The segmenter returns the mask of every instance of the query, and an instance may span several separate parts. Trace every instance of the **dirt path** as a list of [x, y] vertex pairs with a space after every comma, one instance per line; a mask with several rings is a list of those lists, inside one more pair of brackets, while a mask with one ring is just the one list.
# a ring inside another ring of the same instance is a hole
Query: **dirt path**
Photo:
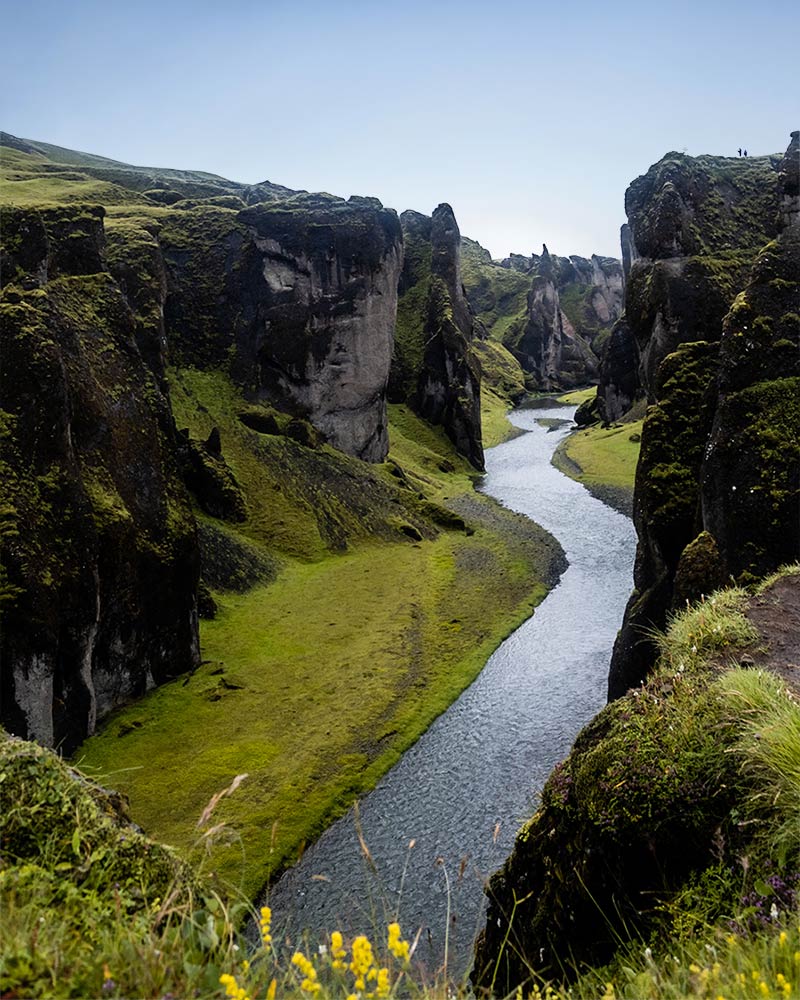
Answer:
[[780, 675], [791, 689], [800, 695], [800, 573], [779, 580], [764, 592], [751, 600], [746, 615], [762, 635], [764, 648], [750, 653], [754, 666], [769, 670]]

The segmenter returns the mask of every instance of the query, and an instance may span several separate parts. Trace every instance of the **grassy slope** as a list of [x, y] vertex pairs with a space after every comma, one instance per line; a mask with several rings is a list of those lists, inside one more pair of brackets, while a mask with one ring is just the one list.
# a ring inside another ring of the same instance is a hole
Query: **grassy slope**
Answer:
[[[561, 443], [553, 457], [553, 464], [568, 476], [584, 484], [591, 493], [618, 510], [631, 516], [635, 476], [640, 447], [642, 419], [604, 429], [598, 425], [577, 429]], [[579, 405], [597, 392], [595, 386], [563, 395], [558, 400], [571, 405]]]
[[[77, 755], [85, 767], [130, 795], [132, 811], [151, 834], [185, 849], [194, 839], [193, 823], [207, 801], [237, 773], [250, 773], [245, 791], [221, 804], [219, 813], [242, 837], [219, 855], [219, 870], [250, 895], [375, 781], [477, 674], [491, 650], [544, 597], [545, 558], [519, 551], [511, 537], [478, 520], [473, 535], [446, 530], [431, 542], [352, 540], [348, 552], [334, 555], [325, 547], [311, 509], [295, 500], [288, 478], [277, 491], [271, 467], [259, 461], [247, 443], [264, 437], [241, 427], [233, 416], [242, 403], [223, 375], [186, 371], [173, 377], [173, 400], [179, 426], [189, 426], [194, 436], [204, 436], [214, 424], [222, 428], [223, 452], [249, 499], [251, 516], [240, 528], [223, 527], [229, 537], [237, 533], [282, 558], [284, 567], [276, 582], [242, 594], [217, 593], [218, 617], [201, 625], [204, 664], [194, 676], [157, 689], [141, 702], [121, 711]], [[474, 493], [466, 464], [456, 461], [444, 437], [401, 406], [391, 407], [392, 460], [430, 501], [441, 503]], [[368, 474], [393, 481], [388, 465]], [[281, 439], [274, 446], [308, 451]], [[446, 460], [454, 472], [440, 471]]]

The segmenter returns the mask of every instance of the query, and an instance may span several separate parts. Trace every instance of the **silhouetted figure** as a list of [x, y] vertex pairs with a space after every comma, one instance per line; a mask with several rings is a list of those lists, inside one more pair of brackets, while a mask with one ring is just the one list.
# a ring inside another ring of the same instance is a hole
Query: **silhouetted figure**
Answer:
[[743, 153], [743, 156], [746, 157], [748, 156], [747, 150], [745, 149]]
[[738, 154], [740, 158], [742, 155], [742, 149], [740, 146], [738, 149]]

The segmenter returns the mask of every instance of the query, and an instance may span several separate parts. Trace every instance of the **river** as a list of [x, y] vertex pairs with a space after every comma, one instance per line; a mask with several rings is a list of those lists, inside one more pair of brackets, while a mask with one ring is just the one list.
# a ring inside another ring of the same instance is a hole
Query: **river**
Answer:
[[510, 854], [518, 827], [534, 812], [540, 791], [552, 767], [565, 756], [579, 730], [604, 704], [611, 649], [630, 590], [636, 537], [631, 521], [599, 501], [549, 463], [553, 452], [570, 425], [546, 426], [539, 422], [570, 419], [574, 409], [518, 409], [510, 415], [511, 422], [528, 433], [487, 451], [482, 491], [547, 528], [563, 545], [569, 564], [561, 579], [531, 617], [498, 647], [475, 682], [452, 704], [359, 805], [360, 830], [374, 862], [374, 871], [360, 847], [353, 812], [336, 821], [269, 892], [275, 926], [294, 935], [306, 927], [315, 941], [334, 929], [382, 938], [386, 922], [398, 915], [405, 936], [412, 938], [422, 928], [414, 959], [431, 974], [443, 966], [446, 950], [449, 974], [458, 978], [470, 968], [473, 938], [484, 920], [483, 882]]

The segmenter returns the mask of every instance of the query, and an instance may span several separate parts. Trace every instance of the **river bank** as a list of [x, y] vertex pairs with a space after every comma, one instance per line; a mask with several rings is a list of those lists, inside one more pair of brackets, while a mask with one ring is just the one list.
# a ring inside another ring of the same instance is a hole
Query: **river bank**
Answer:
[[411, 935], [421, 931], [416, 961], [429, 972], [441, 967], [447, 950], [448, 969], [457, 976], [467, 971], [483, 905], [483, 881], [506, 858], [522, 819], [534, 808], [540, 788], [555, 763], [564, 756], [579, 729], [604, 704], [608, 657], [629, 589], [635, 538], [630, 521], [601, 503], [551, 465], [552, 451], [568, 431], [572, 410], [548, 408], [514, 411], [510, 419], [524, 434], [487, 452], [487, 472], [480, 490], [548, 528], [563, 546], [570, 564], [559, 583], [531, 617], [497, 649], [478, 678], [434, 724], [360, 804], [357, 830], [352, 814], [336, 822], [267, 895], [279, 926], [293, 937], [308, 929], [314, 934], [335, 926], [355, 934], [370, 928], [386, 913], [397, 914]]
[[[201, 623], [202, 667], [115, 714], [74, 757], [82, 766], [129, 797], [132, 813], [150, 834], [188, 853], [197, 838], [195, 823], [208, 801], [237, 774], [249, 774], [239, 794], [222, 800], [215, 815], [226, 825], [213, 854], [218, 880], [251, 899], [379, 778], [476, 676], [497, 644], [525, 619], [559, 577], [564, 565], [562, 550], [547, 533], [528, 520], [475, 493], [471, 472], [443, 436], [401, 406], [391, 407], [391, 460], [378, 472], [424, 493], [451, 523], [432, 538], [350, 540], [345, 552], [312, 552], [310, 558], [281, 559], [272, 578], [242, 592], [216, 590], [217, 616]], [[299, 552], [308, 542], [308, 505], [275, 507], [290, 487], [246, 450], [236, 396], [217, 378], [183, 371], [175, 380], [174, 403], [194, 434], [205, 437], [211, 425], [222, 427], [228, 456], [253, 505], [248, 552], [267, 529], [284, 531]], [[214, 523], [216, 533], [243, 546], [229, 526]], [[190, 393], [202, 407], [184, 404]]]

